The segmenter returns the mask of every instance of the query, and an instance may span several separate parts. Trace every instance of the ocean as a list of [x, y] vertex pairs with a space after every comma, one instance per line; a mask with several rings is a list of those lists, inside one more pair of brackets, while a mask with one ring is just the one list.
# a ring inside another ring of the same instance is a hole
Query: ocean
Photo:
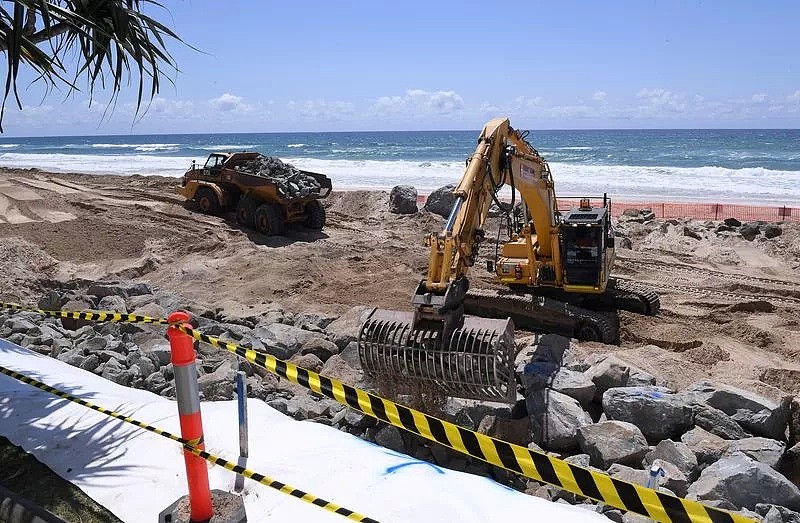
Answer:
[[[459, 180], [464, 171], [465, 159], [473, 153], [479, 131], [338, 132], [330, 133], [197, 134], [0, 138], [0, 167], [36, 168], [48, 171], [105, 174], [182, 175], [194, 160], [202, 164], [210, 151], [257, 151], [278, 157], [303, 169], [325, 173], [333, 179], [334, 189], [359, 188], [387, 189], [399, 184], [410, 184], [423, 193]], [[655, 200], [702, 201], [797, 206], [800, 202], [800, 130], [567, 130], [561, 131], [532, 131], [528, 139], [550, 163], [558, 196], [596, 196], [606, 193], [618, 200]]]

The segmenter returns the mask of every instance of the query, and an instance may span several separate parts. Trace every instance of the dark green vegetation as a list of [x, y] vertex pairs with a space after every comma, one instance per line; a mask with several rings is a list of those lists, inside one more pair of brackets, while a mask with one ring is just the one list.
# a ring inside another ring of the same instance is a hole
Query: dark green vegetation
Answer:
[[0, 437], [0, 484], [10, 490], [69, 522], [96, 523], [119, 522], [118, 518], [93, 500], [77, 487], [59, 476], [46, 466], [4, 437]]

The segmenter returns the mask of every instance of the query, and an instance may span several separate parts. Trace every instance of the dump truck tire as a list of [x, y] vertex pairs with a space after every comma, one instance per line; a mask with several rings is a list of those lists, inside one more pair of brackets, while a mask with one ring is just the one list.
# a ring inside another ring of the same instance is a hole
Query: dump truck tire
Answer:
[[304, 223], [305, 227], [314, 230], [320, 230], [324, 227], [326, 219], [326, 213], [324, 208], [318, 200], [312, 200], [305, 206], [305, 219]]
[[215, 214], [219, 211], [220, 205], [217, 197], [213, 190], [207, 187], [202, 187], [197, 190], [194, 198], [201, 212], [208, 214]]
[[255, 214], [260, 202], [252, 198], [242, 197], [239, 201], [236, 208], [236, 218], [238, 223], [249, 228], [254, 228], [255, 224]]
[[255, 229], [259, 232], [268, 236], [284, 234], [285, 226], [283, 216], [280, 207], [274, 204], [262, 204], [256, 209], [254, 218], [255, 222]]

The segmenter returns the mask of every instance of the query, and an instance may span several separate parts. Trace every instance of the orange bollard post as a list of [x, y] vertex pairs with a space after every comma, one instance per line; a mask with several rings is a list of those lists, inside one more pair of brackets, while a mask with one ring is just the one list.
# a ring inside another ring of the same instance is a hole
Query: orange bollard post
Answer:
[[[196, 365], [196, 358], [193, 338], [170, 325], [167, 331], [171, 352], [171, 360], [174, 370], [176, 393], [182, 438], [192, 441], [197, 441], [196, 447], [204, 450], [203, 433]], [[184, 457], [187, 475], [191, 522], [201, 522], [210, 520], [214, 516], [206, 461], [184, 449]], [[176, 311], [168, 316], [169, 323], [180, 323], [188, 326], [189, 314], [183, 311]]]

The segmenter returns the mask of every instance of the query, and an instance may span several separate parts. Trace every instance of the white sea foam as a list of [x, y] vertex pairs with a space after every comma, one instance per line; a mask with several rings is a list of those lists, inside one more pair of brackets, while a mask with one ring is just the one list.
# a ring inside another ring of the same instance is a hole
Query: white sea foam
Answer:
[[[177, 150], [180, 146], [180, 144], [164, 144], [160, 143], [144, 144], [115, 144], [100, 143], [96, 144], [91, 144], [91, 148], [104, 149], [131, 149], [142, 152], [170, 151]], [[83, 145], [69, 144], [63, 148], [80, 148], [84, 147]]]
[[117, 174], [122, 175], [137, 174], [148, 175], [181, 176], [188, 168], [194, 158], [190, 157], [172, 157], [149, 155], [93, 155], [56, 153], [49, 154], [0, 153], [0, 166], [20, 168], [36, 168], [47, 171], [56, 172], [77, 172], [93, 174]]
[[285, 146], [288, 148], [295, 148], [306, 147], [307, 145], [308, 144], [301, 143], [297, 143], [295, 144], [289, 144]]
[[[617, 199], [659, 199], [746, 202], [780, 205], [800, 205], [800, 171], [784, 171], [761, 168], [731, 169], [711, 166], [691, 168], [687, 167], [656, 167], [593, 165], [553, 162], [551, 166], [558, 196], [600, 195], [606, 193]], [[422, 192], [428, 192], [447, 184], [458, 182], [464, 172], [464, 161], [395, 161], [327, 159], [288, 157], [282, 159], [302, 169], [328, 174], [336, 189], [356, 188], [387, 189], [399, 184], [412, 185]], [[0, 166], [39, 169], [57, 172], [81, 172], [97, 174], [155, 174], [169, 176], [181, 176], [195, 159], [201, 163], [205, 158], [136, 155], [28, 154], [8, 152], [0, 154]]]
[[19, 144], [0, 144], [0, 149], [10, 149], [15, 148], [19, 146]]
[[[693, 168], [683, 167], [653, 167], [573, 164], [556, 162], [550, 164], [558, 195], [569, 196], [610, 194], [614, 197], [713, 201], [718, 200], [756, 202], [779, 205], [800, 204], [800, 171], [783, 171], [760, 168], [730, 169], [710, 166]], [[334, 187], [362, 187], [387, 189], [399, 184], [409, 184], [423, 191], [429, 191], [450, 183], [457, 183], [464, 172], [464, 161], [435, 162], [353, 160], [324, 160], [305, 158], [284, 158], [289, 162], [303, 169], [328, 174], [334, 181]]]
[[222, 151], [233, 150], [240, 151], [247, 150], [259, 147], [259, 144], [202, 144], [200, 145], [189, 145], [184, 147], [195, 150], [210, 151]]

